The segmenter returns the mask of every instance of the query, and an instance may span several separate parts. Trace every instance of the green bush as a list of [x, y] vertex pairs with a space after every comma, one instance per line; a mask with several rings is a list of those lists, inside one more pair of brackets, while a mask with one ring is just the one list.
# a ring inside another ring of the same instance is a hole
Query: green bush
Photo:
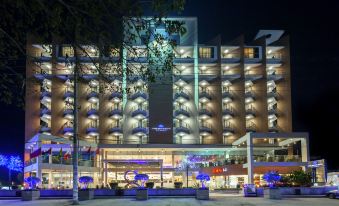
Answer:
[[294, 171], [290, 174], [289, 178], [291, 182], [298, 186], [311, 186], [312, 182], [312, 177], [310, 173], [311, 172], [306, 172], [302, 170], [298, 171]]

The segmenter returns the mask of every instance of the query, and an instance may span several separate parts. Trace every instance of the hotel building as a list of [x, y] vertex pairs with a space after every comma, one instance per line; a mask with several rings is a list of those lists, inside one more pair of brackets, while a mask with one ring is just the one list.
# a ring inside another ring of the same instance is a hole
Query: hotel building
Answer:
[[[166, 83], [150, 82], [137, 75], [133, 76], [118, 75], [108, 70], [109, 79], [101, 80], [93, 62], [100, 56], [95, 46], [85, 45], [78, 51], [82, 69], [78, 90], [80, 160], [79, 165], [79, 176], [88, 175], [94, 178], [93, 186], [117, 182], [124, 187], [133, 174], [127, 171], [134, 170], [148, 174], [156, 186], [173, 187], [174, 182], [182, 182], [193, 187], [196, 183], [196, 176], [200, 171], [211, 175], [210, 188], [238, 187], [245, 183], [262, 183], [261, 175], [269, 170], [276, 170], [283, 174], [306, 168], [309, 160], [308, 133], [294, 133], [292, 128], [290, 58], [289, 37], [280, 30], [260, 30], [253, 40], [247, 41], [241, 36], [230, 42], [224, 42], [219, 37], [207, 44], [198, 44], [198, 23], [196, 18], [173, 18], [185, 22], [187, 33], [182, 36], [176, 35], [170, 36], [179, 44], [173, 51], [175, 55], [174, 62], [175, 66], [166, 79]], [[27, 45], [28, 58], [27, 65], [25, 148], [25, 176], [35, 175], [43, 179], [41, 187], [52, 188], [66, 188], [72, 186], [72, 171], [71, 158], [64, 158], [65, 154], [71, 152], [73, 129], [74, 94], [73, 79], [74, 52], [69, 45], [61, 43], [43, 44], [30, 40]], [[122, 64], [146, 64], [147, 52], [144, 46], [136, 44], [135, 47], [140, 51], [139, 62], [131, 61], [135, 58], [126, 51], [114, 52], [107, 59], [119, 62], [119, 53], [124, 55]], [[29, 154], [40, 148], [45, 152], [52, 147], [52, 154], [30, 158]], [[117, 90], [101, 89], [113, 84], [121, 89]]]

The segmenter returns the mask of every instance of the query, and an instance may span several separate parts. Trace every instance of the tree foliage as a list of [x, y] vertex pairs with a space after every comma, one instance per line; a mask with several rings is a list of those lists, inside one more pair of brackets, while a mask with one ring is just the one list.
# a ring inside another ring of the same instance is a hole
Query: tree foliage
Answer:
[[289, 177], [291, 182], [295, 184], [295, 185], [302, 186], [310, 186], [312, 182], [312, 177], [310, 172], [306, 172], [302, 170], [298, 170], [300, 171], [293, 171], [290, 175]]
[[[10, 103], [18, 97], [11, 91], [21, 89], [21, 93], [16, 92], [22, 96], [24, 81], [24, 67], [26, 56], [26, 43], [29, 38], [34, 37], [34, 41], [49, 45], [54, 43], [71, 45], [75, 52], [75, 56], [79, 56], [79, 50], [89, 57], [82, 45], [95, 45], [100, 55], [98, 59], [91, 59], [95, 66], [97, 71], [103, 79], [108, 78], [105, 71], [109, 70], [122, 77], [122, 62], [126, 61], [122, 51], [126, 51], [134, 56], [138, 56], [138, 49], [133, 46], [137, 44], [146, 46], [147, 57], [154, 57], [146, 59], [149, 66], [142, 64], [129, 64], [125, 69], [127, 76], [133, 75], [142, 75], [146, 80], [155, 81], [157, 77], [164, 75], [173, 67], [173, 53], [170, 49], [176, 46], [176, 42], [169, 37], [174, 34], [183, 35], [186, 31], [183, 22], [175, 21], [169, 21], [166, 17], [174, 12], [179, 12], [183, 10], [184, 0], [151, 0], [147, 1], [137, 0], [107, 0], [93, 1], [73, 0], [69, 1], [57, 0], [33, 0], [29, 1], [21, 0], [4, 0], [0, 5], [2, 17], [0, 21], [0, 72], [4, 75], [0, 76], [0, 101]], [[118, 64], [110, 65], [110, 59], [104, 58], [109, 56], [113, 48], [120, 52]], [[168, 35], [155, 32], [155, 28], [163, 27]], [[148, 18], [143, 17], [149, 13]]]

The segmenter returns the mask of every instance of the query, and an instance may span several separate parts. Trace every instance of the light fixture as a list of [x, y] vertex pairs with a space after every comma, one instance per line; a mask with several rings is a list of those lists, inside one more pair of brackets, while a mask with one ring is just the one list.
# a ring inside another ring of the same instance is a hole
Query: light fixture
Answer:
[[228, 53], [229, 51], [230, 50], [226, 49], [225, 48], [224, 53]]
[[200, 69], [205, 70], [206, 68], [206, 66], [202, 66], [202, 68]]
[[252, 67], [248, 66], [244, 69], [246, 70], [250, 70], [251, 68]]
[[185, 69], [186, 67], [185, 66], [181, 66], [181, 69]]
[[268, 54], [272, 53], [272, 50], [268, 50]]
[[225, 68], [227, 71], [230, 67], [229, 66], [225, 66]]
[[180, 49], [180, 53], [183, 54], [185, 51], [182, 49]]

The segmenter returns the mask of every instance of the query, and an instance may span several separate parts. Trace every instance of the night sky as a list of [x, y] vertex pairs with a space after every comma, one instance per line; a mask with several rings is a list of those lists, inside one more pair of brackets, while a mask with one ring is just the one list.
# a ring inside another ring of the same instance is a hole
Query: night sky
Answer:
[[[339, 127], [338, 123], [339, 111], [339, 27], [339, 2], [322, 0], [315, 3], [308, 1], [301, 3], [294, 3], [298, 1], [245, 1], [235, 0], [231, 1], [221, 0], [217, 1], [211, 0], [188, 0], [182, 16], [198, 16], [199, 40], [201, 44], [207, 42], [220, 33], [224, 42], [231, 41], [239, 35], [244, 33], [249, 43], [259, 29], [283, 29], [290, 35], [291, 45], [292, 95], [293, 119], [293, 130], [297, 132], [310, 132], [310, 140], [311, 156], [317, 159], [324, 158], [328, 160], [329, 169], [339, 169], [339, 157], [338, 153], [339, 147]], [[0, 114], [1, 118], [0, 131], [0, 153], [22, 155], [24, 140], [24, 111], [16, 107], [0, 104]]]

